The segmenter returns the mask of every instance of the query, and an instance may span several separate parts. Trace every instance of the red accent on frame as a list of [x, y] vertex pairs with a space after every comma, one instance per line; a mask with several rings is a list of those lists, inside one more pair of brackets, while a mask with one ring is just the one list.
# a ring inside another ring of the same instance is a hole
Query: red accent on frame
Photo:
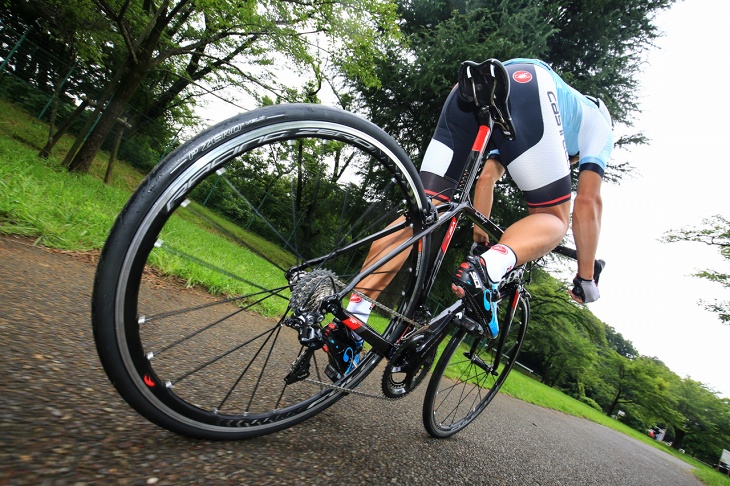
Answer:
[[513, 301], [512, 306], [512, 310], [513, 310], [517, 307], [519, 300], [519, 295], [517, 295], [517, 291]]
[[450, 198], [440, 193], [426, 189], [425, 188], [424, 192], [431, 197], [444, 202], [449, 202]]
[[454, 216], [452, 219], [443, 241], [441, 246], [441, 250], [444, 254], [447, 249], [454, 234], [457, 224], [457, 220]]
[[346, 325], [345, 326], [351, 330], [356, 331], [361, 328], [362, 328], [362, 323], [352, 316], [351, 316], [346, 319], [342, 322]]
[[481, 152], [484, 148], [485, 141], [490, 133], [488, 126], [484, 125], [479, 127], [479, 130], [473, 146], [471, 150]]

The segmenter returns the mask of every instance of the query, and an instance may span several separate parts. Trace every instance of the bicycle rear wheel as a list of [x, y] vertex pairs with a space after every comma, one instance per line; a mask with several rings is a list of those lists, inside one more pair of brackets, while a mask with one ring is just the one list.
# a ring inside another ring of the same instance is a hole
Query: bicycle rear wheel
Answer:
[[[293, 266], [304, 270], [325, 269], [336, 275], [339, 289], [359, 273], [370, 243], [356, 244], [386, 228], [399, 216], [416, 225], [427, 202], [415, 168], [401, 148], [379, 128], [354, 114], [317, 105], [278, 105], [242, 114], [214, 127], [177, 149], [148, 176], [120, 214], [103, 250], [95, 281], [92, 310], [95, 340], [104, 369], [123, 398], [148, 420], [179, 434], [206, 439], [237, 439], [261, 435], [289, 427], [327, 408], [358, 384], [375, 366], [380, 358], [369, 352], [356, 369], [332, 386], [324, 371], [329, 359], [323, 350], [315, 351], [310, 361], [309, 378], [287, 383], [283, 380], [303, 350], [295, 330], [286, 326], [291, 290], [285, 274]], [[419, 244], [415, 244], [392, 285], [378, 298], [388, 309], [407, 314], [422, 274]], [[392, 314], [370, 319], [388, 339], [395, 341], [407, 326]]]
[[[457, 327], [436, 366], [426, 391], [423, 407], [423, 419], [424, 425], [429, 434], [437, 438], [446, 438], [460, 431], [475, 419], [484, 410], [499, 391], [515, 362], [525, 335], [529, 314], [529, 306], [527, 300], [520, 296], [517, 303], [513, 320], [510, 326], [503, 326], [502, 335], [495, 339], [477, 338], [471, 335], [463, 328]], [[503, 301], [500, 305], [500, 316], [503, 320], [508, 303]], [[501, 351], [501, 360], [495, 369], [495, 358]]]

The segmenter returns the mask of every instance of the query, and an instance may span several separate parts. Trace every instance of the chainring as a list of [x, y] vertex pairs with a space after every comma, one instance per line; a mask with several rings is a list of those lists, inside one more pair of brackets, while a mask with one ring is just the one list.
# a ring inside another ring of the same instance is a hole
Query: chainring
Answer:
[[416, 388], [424, 379], [428, 373], [435, 359], [437, 346], [433, 346], [424, 356], [422, 352], [422, 347], [428, 336], [423, 333], [413, 335], [404, 342], [389, 361], [383, 374], [382, 381], [382, 390], [385, 396], [392, 399], [402, 398]]
[[317, 269], [300, 276], [292, 286], [290, 304], [295, 313], [299, 314], [307, 312], [318, 312], [322, 303], [328, 298], [337, 293], [336, 274], [326, 269]]

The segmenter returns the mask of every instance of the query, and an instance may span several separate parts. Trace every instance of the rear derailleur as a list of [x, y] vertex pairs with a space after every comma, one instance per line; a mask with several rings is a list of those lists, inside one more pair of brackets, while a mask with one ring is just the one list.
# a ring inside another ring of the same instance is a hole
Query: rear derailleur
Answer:
[[291, 289], [291, 295], [290, 304], [293, 314], [284, 320], [284, 324], [298, 332], [298, 339], [304, 348], [292, 365], [289, 372], [284, 379], [287, 384], [303, 380], [309, 376], [310, 362], [314, 351], [323, 347], [325, 343], [325, 339], [321, 323], [326, 316], [321, 309], [323, 302], [337, 292], [335, 274], [326, 270], [315, 270], [311, 272], [302, 272], [290, 273], [289, 278]]

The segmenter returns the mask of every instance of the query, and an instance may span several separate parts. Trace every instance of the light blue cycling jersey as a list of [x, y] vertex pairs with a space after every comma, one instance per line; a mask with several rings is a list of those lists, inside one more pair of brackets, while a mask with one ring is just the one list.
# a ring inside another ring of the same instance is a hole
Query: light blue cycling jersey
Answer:
[[505, 66], [512, 64], [523, 63], [532, 64], [546, 69], [550, 74], [556, 85], [559, 111], [562, 120], [567, 152], [571, 157], [579, 153], [581, 166], [592, 163], [600, 166], [601, 172], [605, 169], [613, 148], [613, 133], [610, 124], [599, 110], [596, 104], [578, 91], [570, 86], [546, 63], [537, 59], [517, 58], [504, 62]]

